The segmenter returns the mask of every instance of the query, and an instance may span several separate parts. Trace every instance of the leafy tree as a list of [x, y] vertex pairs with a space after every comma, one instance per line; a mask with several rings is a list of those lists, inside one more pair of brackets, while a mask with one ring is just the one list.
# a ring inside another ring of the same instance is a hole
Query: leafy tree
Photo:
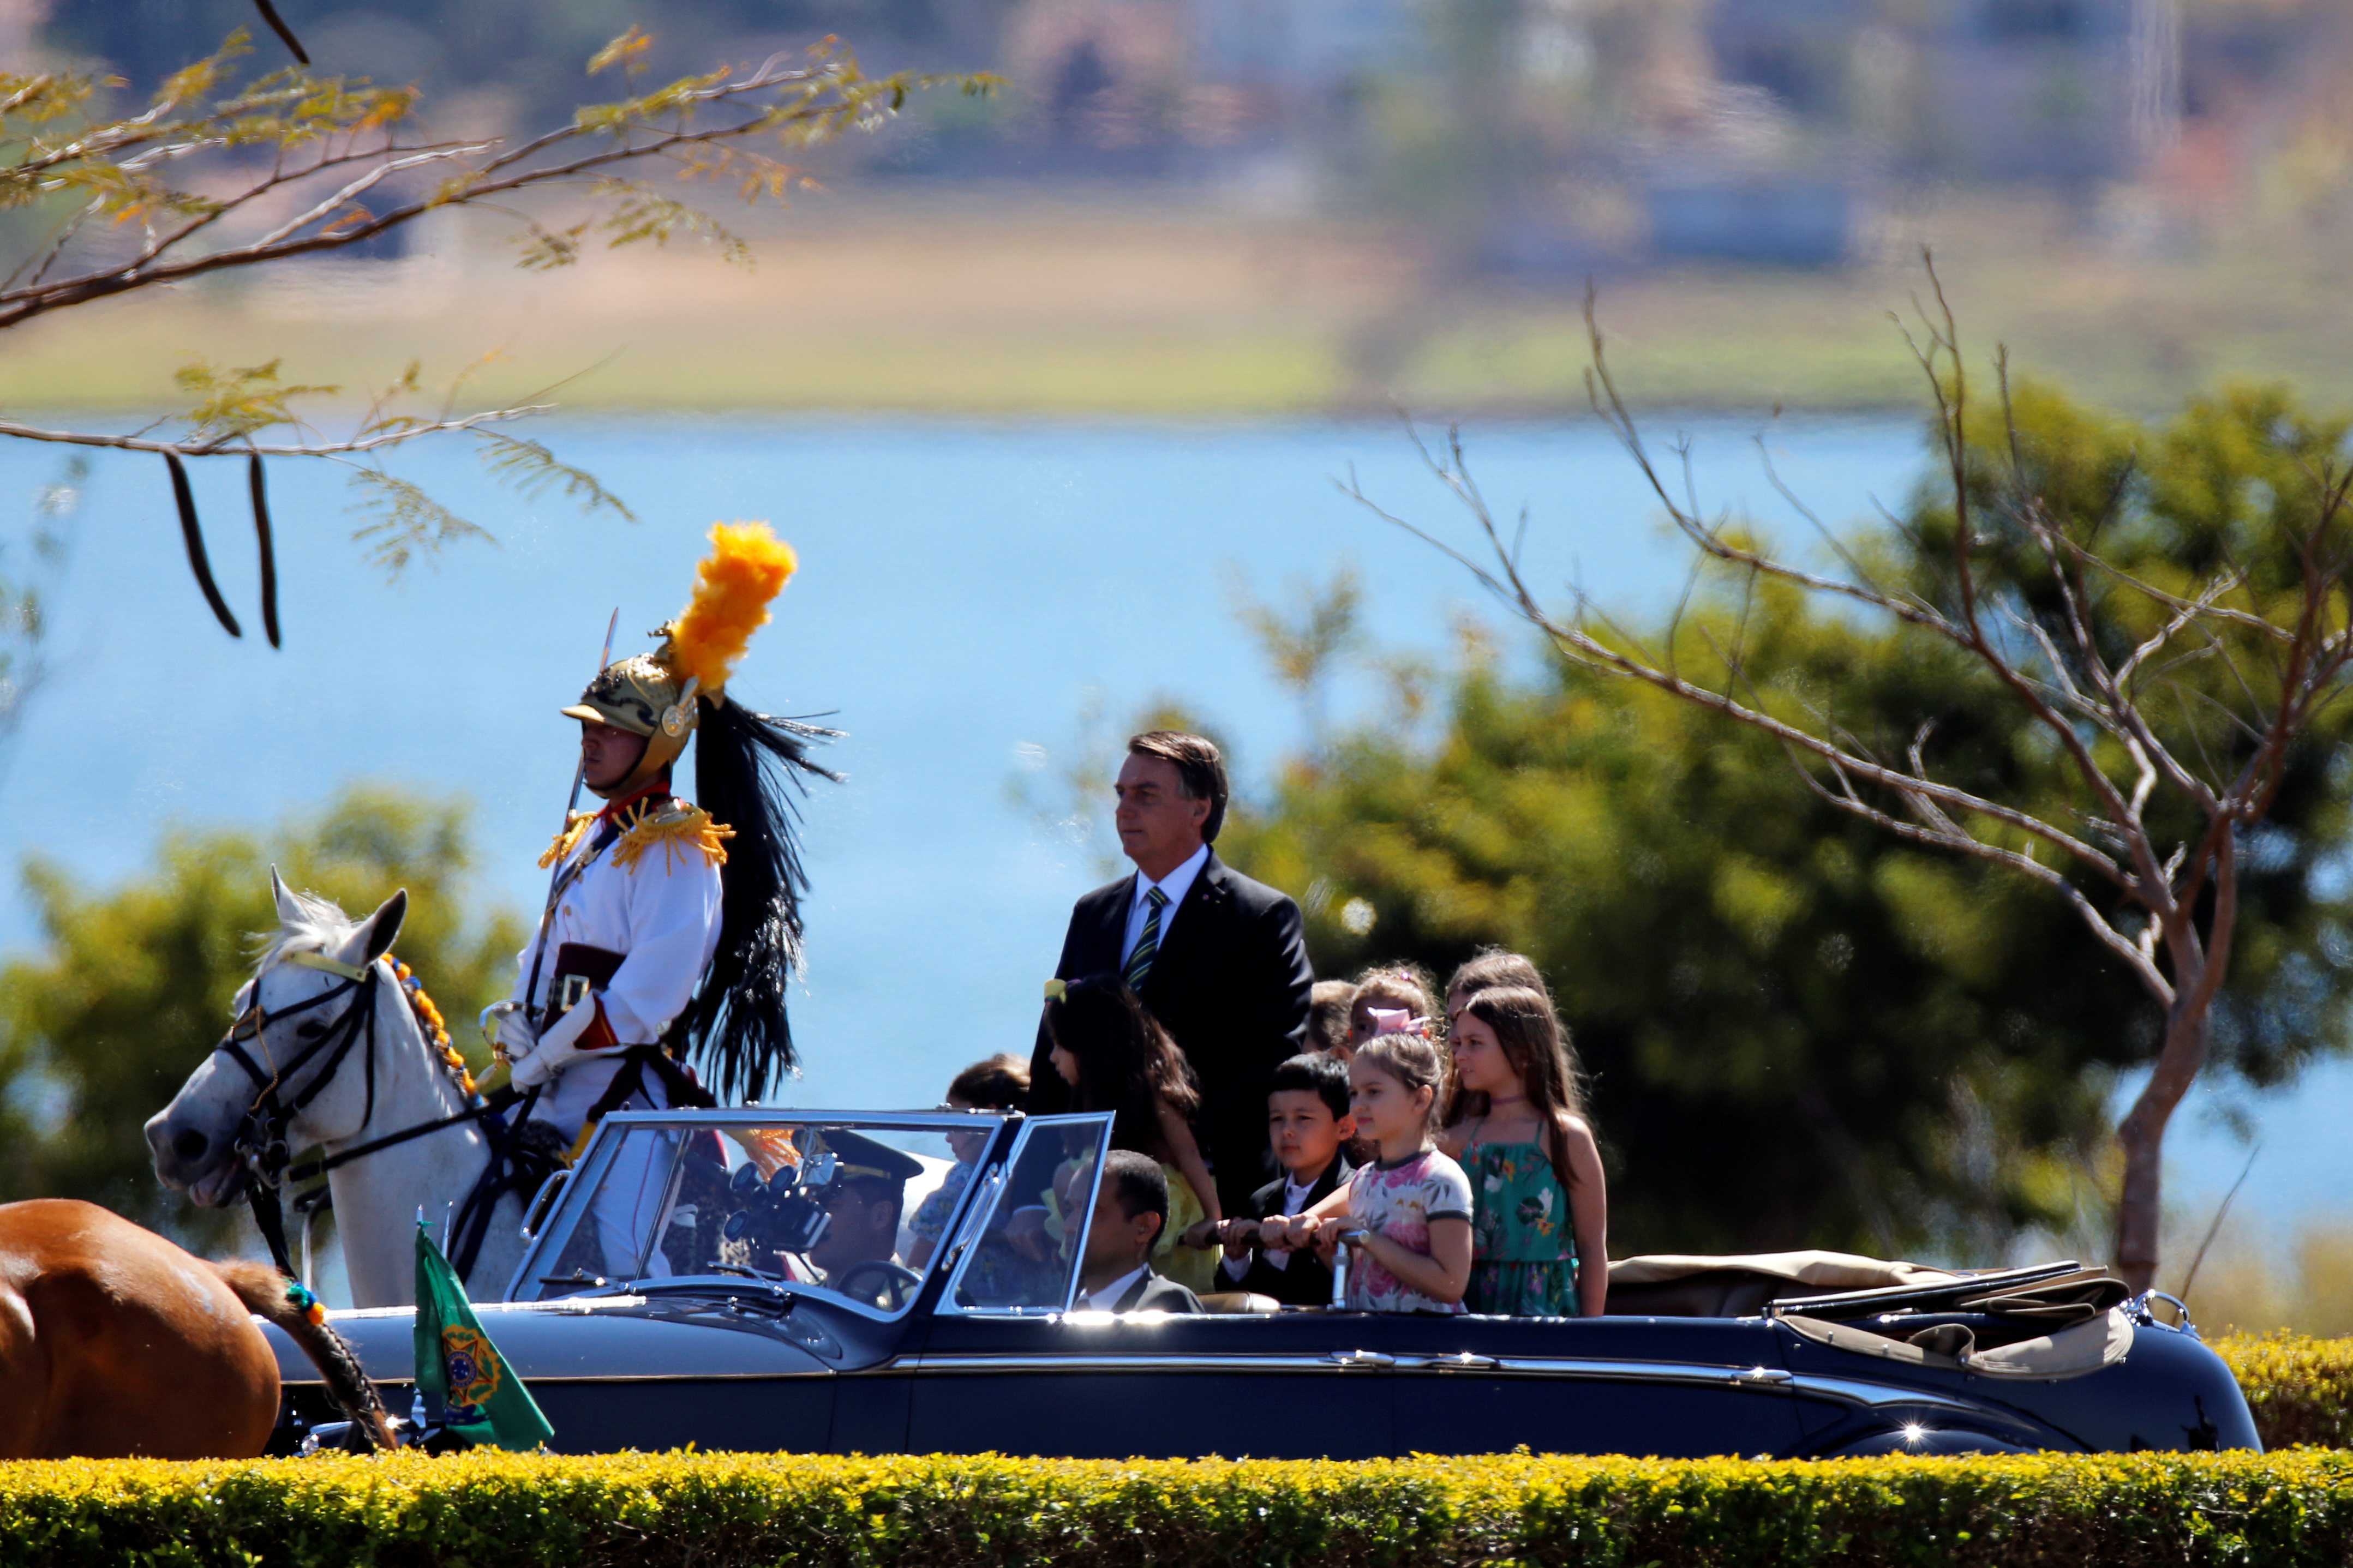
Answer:
[[[862, 54], [892, 68], [923, 66], [953, 52], [973, 59], [973, 47], [991, 41], [1007, 5], [999, 0], [669, 0], [658, 10], [605, 0], [551, 5], [543, 0], [412, 0], [396, 8], [353, 0], [283, 0], [276, 6], [322, 68], [332, 71], [356, 61], [382, 80], [432, 82], [437, 92], [490, 92], [533, 122], [567, 115], [577, 100], [578, 66], [635, 16], [659, 16], [656, 70], [702, 68], [756, 40], [787, 37], [814, 39], [836, 33], [858, 38]], [[52, 51], [104, 65], [133, 81], [153, 80], [207, 51], [233, 28], [263, 26], [253, 0], [66, 0], [53, 6], [41, 36]]]
[[[2069, 1228], [2082, 1193], [2077, 1174], [2100, 1135], [2103, 1071], [2129, 1060], [2137, 990], [2114, 963], [2084, 963], [2086, 943], [2055, 900], [1871, 833], [1805, 792], [1770, 742], [1722, 731], [1702, 714], [1570, 665], [1516, 682], [1475, 647], [1449, 678], [1436, 736], [1414, 745], [1384, 725], [1344, 734], [1322, 758], [1290, 764], [1270, 799], [1236, 813], [1221, 849], [1253, 874], [1301, 893], [1319, 973], [1345, 973], [1373, 961], [1407, 957], [1442, 974], [1487, 942], [1529, 953], [1551, 980], [1596, 1087], [1596, 1112], [1612, 1169], [1612, 1241], [1626, 1251], [1719, 1251], [1827, 1246], [1897, 1254], [1944, 1247], [1985, 1260], [2022, 1227]], [[1750, 609], [1757, 676], [1834, 683], [1845, 711], [1900, 710], [1936, 697], [1936, 676], [1783, 595]], [[1997, 747], [2003, 710], [1980, 713]]]
[[[654, 40], [633, 26], [587, 60], [590, 76], [618, 69], [631, 83], [623, 97], [586, 106], [534, 132], [451, 140], [428, 138], [416, 125], [422, 89], [311, 71], [298, 41], [267, 5], [260, 9], [302, 64], [246, 76], [247, 34], [167, 74], [142, 108], [125, 113], [116, 81], [82, 70], [0, 73], [0, 332], [124, 296], [370, 244], [438, 210], [465, 207], [508, 215], [519, 226], [519, 265], [538, 270], [573, 265], [586, 250], [702, 236], [738, 260], [748, 248], [709, 215], [641, 175], [656, 170], [732, 191], [746, 202], [781, 201], [807, 178], [800, 161], [812, 148], [886, 121], [933, 77], [866, 77], [849, 50], [829, 39], [804, 59], [778, 55], [754, 68], [716, 67], [640, 91]], [[387, 571], [481, 531], [393, 470], [385, 459], [399, 446], [434, 435], [473, 440], [491, 472], [530, 493], [554, 486], [586, 505], [628, 511], [589, 474], [500, 426], [550, 406], [542, 402], [459, 413], [462, 375], [436, 399], [414, 363], [382, 386], [348, 436], [326, 433], [307, 412], [343, 388], [289, 380], [276, 361], [247, 367], [194, 363], [179, 374], [182, 413], [136, 432], [103, 432], [0, 420], [0, 437], [161, 454], [168, 469], [192, 575], [230, 636], [243, 629], [215, 585], [184, 462], [227, 456], [246, 460], [262, 569], [261, 623], [275, 645], [274, 558], [263, 459], [298, 457], [346, 468], [369, 518], [358, 536]], [[564, 217], [533, 216], [532, 198], [561, 193]], [[955, 79], [967, 93], [990, 90], [991, 79]]]
[[226, 1031], [231, 996], [250, 974], [254, 936], [276, 929], [267, 875], [274, 862], [291, 884], [364, 912], [403, 886], [413, 895], [396, 948], [451, 1023], [453, 1042], [484, 1066], [489, 1054], [467, 1022], [511, 987], [512, 957], [526, 934], [513, 912], [497, 909], [468, 918], [471, 859], [463, 805], [364, 785], [346, 790], [321, 813], [287, 821], [265, 838], [232, 829], [179, 829], [164, 837], [153, 870], [107, 891], [86, 892], [57, 867], [35, 859], [25, 870], [47, 936], [45, 951], [0, 968], [0, 1197], [80, 1196], [199, 1245], [219, 1244], [237, 1226], [236, 1214], [201, 1209], [157, 1184], [142, 1130]]
[[[1430, 464], [1471, 516], [1469, 544], [1390, 517], [1452, 555], [1565, 661], [1733, 721], [1782, 750], [1816, 801], [1892, 837], [2031, 881], [2074, 915], [2105, 964], [2122, 967], [2160, 1016], [2135, 1054], [2152, 1074], [2116, 1132], [2122, 1162], [2115, 1265], [2136, 1288], [2151, 1284], [2158, 1263], [2163, 1133], [2173, 1111], [2209, 1061], [2275, 1076], [2317, 1047], [2341, 1044], [2341, 910], [2323, 902], [2311, 872], [2345, 827], [2343, 693], [2353, 661], [2353, 471], [2343, 420], [2316, 417], [2279, 389], [2240, 389], [2194, 401], [2173, 422], [2151, 430], [2083, 412], [2047, 390], [2011, 387], [2004, 357], [1995, 415], [1972, 404], [1952, 319], [1940, 296], [1915, 347], [1934, 401], [1937, 474], [1884, 538], [1831, 542], [1836, 569], [1820, 571], [1700, 510], [1658, 468], [1611, 379], [1594, 325], [1593, 398], [1738, 615], [1640, 637], [1581, 600], [1556, 609], [1521, 572], [1519, 537], [1500, 528], [1464, 467], [1459, 438]], [[1879, 615], [1895, 659], [1936, 673], [1916, 704], [1891, 712], [1844, 708], [1845, 691], [1776, 664], [1764, 643], [1789, 594], [1814, 596], [1839, 616]], [[1971, 881], [1952, 867], [1928, 901], [1939, 921], [1961, 923]]]

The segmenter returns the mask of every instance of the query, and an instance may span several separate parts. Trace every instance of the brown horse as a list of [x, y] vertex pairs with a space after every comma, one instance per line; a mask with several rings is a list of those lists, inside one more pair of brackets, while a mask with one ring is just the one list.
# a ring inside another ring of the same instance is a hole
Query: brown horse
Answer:
[[283, 1329], [319, 1367], [332, 1396], [377, 1446], [391, 1447], [383, 1406], [345, 1342], [324, 1324], [312, 1324], [283, 1278], [264, 1264], [208, 1262], [104, 1209], [74, 1200], [35, 1200], [0, 1205], [0, 1458], [247, 1458], [261, 1454], [276, 1424], [281, 1397], [279, 1363], [251, 1313]]

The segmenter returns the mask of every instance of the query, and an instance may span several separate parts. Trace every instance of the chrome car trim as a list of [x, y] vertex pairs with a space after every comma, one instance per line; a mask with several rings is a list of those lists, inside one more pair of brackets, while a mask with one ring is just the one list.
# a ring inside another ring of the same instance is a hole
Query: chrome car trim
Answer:
[[1511, 1357], [1499, 1359], [1492, 1375], [1589, 1381], [1636, 1382], [1718, 1387], [1746, 1387], [1763, 1390], [1785, 1388], [1791, 1379], [1788, 1373], [1757, 1366], [1744, 1367], [1700, 1363], [1590, 1358]]
[[[606, 1310], [621, 1311], [644, 1308], [646, 1298], [623, 1293], [594, 1296], [573, 1296], [527, 1301], [482, 1301], [470, 1304], [477, 1315], [519, 1313], [585, 1315]], [[414, 1306], [365, 1308], [330, 1308], [325, 1310], [330, 1321], [415, 1317]]]
[[1467, 1372], [1504, 1377], [1667, 1384], [1800, 1394], [1865, 1406], [1901, 1405], [1973, 1410], [1976, 1405], [1932, 1392], [1876, 1385], [1852, 1379], [1802, 1377], [1780, 1369], [1596, 1358], [1490, 1357], [1469, 1352], [1403, 1360], [1382, 1352], [1350, 1349], [1314, 1355], [1166, 1353], [925, 1354], [916, 1363], [924, 1372], [975, 1374], [1000, 1373], [1229, 1373], [1237, 1374], [1396, 1371], [1443, 1373]]
[[700, 1130], [708, 1128], [788, 1126], [853, 1131], [871, 1126], [890, 1130], [972, 1131], [1014, 1119], [1016, 1111], [858, 1110], [806, 1110], [771, 1107], [736, 1107], [714, 1109], [674, 1109], [613, 1112], [598, 1126], [680, 1125]]
[[1335, 1373], [1344, 1365], [1335, 1355], [1079, 1354], [923, 1355], [917, 1359], [917, 1370], [927, 1373], [971, 1373], [1071, 1372], [1075, 1373]]
[[1780, 1385], [1795, 1394], [1830, 1400], [1861, 1408], [1907, 1406], [1984, 1415], [1987, 1408], [1981, 1404], [1963, 1397], [1921, 1388], [1883, 1384], [1848, 1378], [1795, 1375]]
[[835, 1378], [846, 1375], [828, 1368], [797, 1371], [734, 1373], [543, 1374], [532, 1376], [528, 1381], [531, 1386], [544, 1384], [698, 1384], [702, 1383], [758, 1383]]

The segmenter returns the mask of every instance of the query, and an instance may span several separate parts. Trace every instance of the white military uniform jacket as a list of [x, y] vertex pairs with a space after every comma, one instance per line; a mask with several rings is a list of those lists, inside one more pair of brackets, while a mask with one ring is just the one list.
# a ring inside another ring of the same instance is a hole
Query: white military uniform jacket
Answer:
[[[584, 943], [625, 955], [610, 981], [596, 994], [617, 1042], [623, 1046], [658, 1042], [665, 1026], [685, 1008], [717, 948], [722, 916], [722, 828], [714, 828], [705, 814], [658, 794], [620, 812], [625, 830], [599, 849], [606, 825], [601, 814], [579, 816], [551, 854], [562, 860], [568, 881], [543, 929], [521, 952], [515, 998], [545, 1008], [562, 944]], [[620, 1066], [618, 1059], [577, 1061], [547, 1085], [533, 1114], [554, 1124], [567, 1137], [576, 1137], [587, 1112], [610, 1085]], [[657, 1075], [648, 1071], [632, 1106], [646, 1108], [668, 1104]], [[526, 999], [521, 994], [543, 943], [536, 996]]]

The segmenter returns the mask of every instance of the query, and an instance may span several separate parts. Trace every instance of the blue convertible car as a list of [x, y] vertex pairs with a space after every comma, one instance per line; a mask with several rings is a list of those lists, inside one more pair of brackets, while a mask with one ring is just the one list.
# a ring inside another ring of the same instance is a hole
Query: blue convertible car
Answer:
[[[531, 1205], [528, 1251], [502, 1301], [478, 1303], [484, 1326], [539, 1399], [561, 1451], [670, 1448], [1107, 1457], [1371, 1458], [1419, 1451], [1774, 1456], [2255, 1447], [2258, 1441], [2239, 1387], [2183, 1319], [2171, 1324], [2103, 1273], [2065, 1264], [1969, 1276], [1829, 1254], [1633, 1259], [1612, 1265], [1609, 1316], [1582, 1320], [1380, 1316], [1222, 1295], [1200, 1316], [1073, 1311], [1085, 1224], [1111, 1130], [1107, 1117], [744, 1110], [616, 1114]], [[398, 1412], [411, 1400], [411, 1313], [404, 1308], [333, 1314]], [[289, 1394], [281, 1447], [329, 1415], [311, 1363], [273, 1331]], [[927, 1200], [923, 1237], [905, 1225]]]

